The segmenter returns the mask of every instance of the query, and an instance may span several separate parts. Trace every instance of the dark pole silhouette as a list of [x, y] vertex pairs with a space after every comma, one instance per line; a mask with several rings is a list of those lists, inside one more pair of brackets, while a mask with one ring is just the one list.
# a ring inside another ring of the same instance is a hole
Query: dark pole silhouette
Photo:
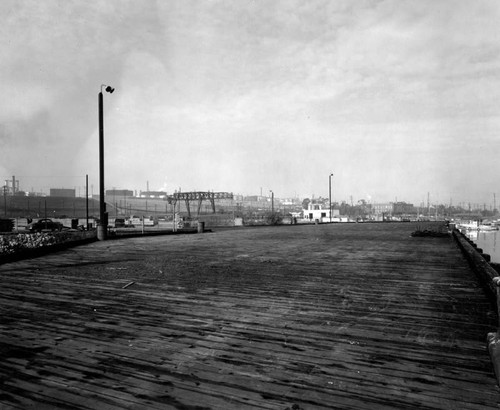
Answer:
[[105, 199], [104, 176], [104, 131], [103, 108], [103, 97], [102, 88], [105, 87], [105, 92], [113, 93], [114, 88], [103, 84], [98, 96], [99, 126], [99, 192], [100, 214], [100, 222], [98, 228], [98, 239], [103, 240], [107, 239], [107, 230], [108, 220], [106, 210]]
[[89, 230], [89, 206], [88, 189], [88, 173], [86, 176], [86, 229]]
[[330, 220], [330, 224], [332, 221], [332, 207], [331, 190], [331, 179], [333, 175], [333, 173], [332, 172], [329, 176], [329, 208]]

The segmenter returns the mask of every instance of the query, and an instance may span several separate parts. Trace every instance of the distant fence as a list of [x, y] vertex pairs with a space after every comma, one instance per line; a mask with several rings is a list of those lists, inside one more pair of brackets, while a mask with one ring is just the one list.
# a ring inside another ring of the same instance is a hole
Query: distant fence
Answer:
[[205, 228], [218, 227], [235, 226], [235, 217], [231, 214], [208, 214], [204, 215], [199, 215], [196, 219], [201, 222], [204, 222]]

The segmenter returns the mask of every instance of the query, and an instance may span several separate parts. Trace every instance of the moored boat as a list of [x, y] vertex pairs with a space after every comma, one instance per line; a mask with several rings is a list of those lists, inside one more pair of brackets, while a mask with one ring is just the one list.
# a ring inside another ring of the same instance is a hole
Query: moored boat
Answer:
[[478, 226], [478, 230], [481, 231], [495, 231], [499, 230], [499, 229], [498, 225], [491, 223], [483, 223]]
[[456, 224], [458, 229], [473, 230], [478, 230], [479, 226], [479, 221], [462, 221]]

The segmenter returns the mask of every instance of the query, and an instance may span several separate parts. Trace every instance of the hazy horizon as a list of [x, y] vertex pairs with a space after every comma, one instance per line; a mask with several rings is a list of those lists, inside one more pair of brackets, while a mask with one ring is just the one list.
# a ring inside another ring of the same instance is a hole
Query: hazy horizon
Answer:
[[427, 203], [428, 192], [432, 204], [468, 202], [491, 205], [499, 183], [500, 167], [497, 148], [500, 113], [495, 104], [500, 100], [500, 3], [495, 0], [448, 0], [272, 1], [209, 1], [43, 0], [5, 0], [0, 3], [3, 97], [0, 109], [1, 185], [15, 175], [24, 191], [84, 187], [87, 173], [95, 194], [98, 190], [98, 138], [97, 97], [102, 83], [113, 86], [117, 91], [104, 95], [105, 123], [105, 189], [151, 190], [222, 191], [248, 195], [268, 194], [271, 189], [277, 197], [328, 197], [329, 174], [333, 172], [332, 197], [335, 202], [365, 199], [370, 202], [404, 201], [416, 204]]

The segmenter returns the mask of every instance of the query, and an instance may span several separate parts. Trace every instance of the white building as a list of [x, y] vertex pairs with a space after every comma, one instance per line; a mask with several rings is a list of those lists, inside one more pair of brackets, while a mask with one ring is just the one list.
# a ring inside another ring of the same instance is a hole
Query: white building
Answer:
[[304, 209], [304, 218], [312, 221], [325, 222], [330, 222], [330, 219], [334, 221], [334, 218], [338, 223], [339, 219], [339, 209], [332, 209], [332, 213], [330, 218], [330, 210], [328, 208], [324, 208], [322, 204], [314, 203], [308, 203], [308, 209]]

